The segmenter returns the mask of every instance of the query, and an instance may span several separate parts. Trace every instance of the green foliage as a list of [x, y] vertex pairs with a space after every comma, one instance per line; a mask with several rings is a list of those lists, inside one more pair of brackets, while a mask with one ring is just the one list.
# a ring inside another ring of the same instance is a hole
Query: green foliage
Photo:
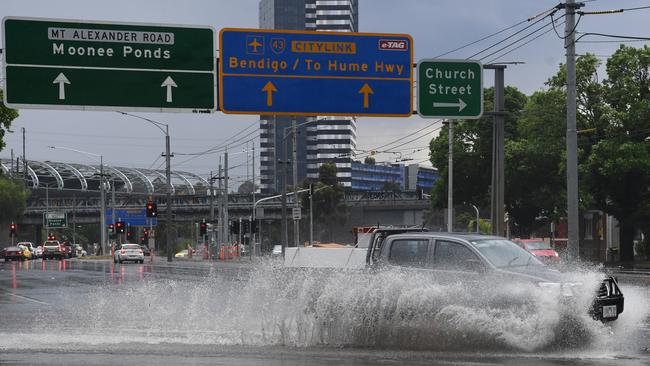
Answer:
[[369, 156], [364, 159], [364, 164], [373, 165], [377, 164], [376, 163], [375, 157]]
[[25, 208], [26, 201], [29, 196], [30, 192], [25, 190], [21, 181], [11, 179], [0, 174], [0, 222], [6, 222], [11, 220], [15, 220], [22, 215]]
[[[315, 232], [319, 240], [331, 241], [334, 238], [332, 234], [336, 225], [342, 225], [346, 222], [347, 216], [347, 210], [343, 202], [344, 198], [343, 188], [337, 183], [336, 174], [336, 164], [329, 162], [323, 164], [319, 169], [319, 180], [316, 182], [312, 182], [314, 190], [313, 203], [313, 211], [315, 228]], [[303, 195], [302, 204], [304, 208], [308, 209], [309, 205], [309, 199], [308, 195]], [[306, 189], [310, 183], [306, 182], [303, 185]]]
[[252, 181], [244, 181], [238, 188], [238, 193], [241, 194], [251, 194], [256, 188], [256, 187]]
[[401, 190], [401, 186], [398, 182], [392, 181], [385, 183], [382, 188], [383, 191], [400, 192]]
[[0, 89], [0, 151], [5, 147], [4, 138], [6, 132], [11, 126], [12, 121], [20, 115], [17, 110], [6, 107], [3, 102], [4, 98], [3, 97], [3, 90]]

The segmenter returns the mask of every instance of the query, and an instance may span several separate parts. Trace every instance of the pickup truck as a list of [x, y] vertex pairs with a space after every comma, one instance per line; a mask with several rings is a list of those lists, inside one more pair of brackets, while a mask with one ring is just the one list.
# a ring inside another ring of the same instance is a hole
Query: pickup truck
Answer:
[[[378, 228], [369, 234], [369, 240], [359, 241], [356, 247], [336, 248], [286, 248], [284, 267], [335, 268], [365, 270], [379, 270], [395, 268], [429, 273], [435, 281], [451, 283], [462, 281], [479, 285], [475, 288], [491, 288], [498, 284], [505, 283], [527, 285], [536, 285], [541, 289], [556, 292], [569, 299], [579, 291], [582, 284], [569, 281], [563, 273], [547, 266], [530, 253], [512, 242], [502, 237], [460, 233], [429, 232], [421, 228]], [[589, 312], [593, 318], [603, 321], [616, 320], [624, 309], [624, 297], [614, 277], [603, 275], [602, 280], [594, 296]]]
[[62, 244], [57, 240], [48, 240], [43, 243], [43, 260], [52, 259], [56, 258], [57, 259], [64, 259], [66, 255]]

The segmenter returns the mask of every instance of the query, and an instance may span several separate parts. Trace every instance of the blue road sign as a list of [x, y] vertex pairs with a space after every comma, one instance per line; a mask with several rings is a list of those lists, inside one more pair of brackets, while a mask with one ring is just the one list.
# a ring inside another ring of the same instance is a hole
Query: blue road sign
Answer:
[[225, 28], [220, 31], [219, 97], [221, 110], [225, 113], [240, 114], [302, 115], [388, 116], [397, 117], [411, 116], [412, 112], [413, 42], [410, 35], [330, 32], [288, 31]]
[[[146, 218], [146, 209], [115, 209], [115, 221], [122, 221], [131, 226], [144, 226], [148, 227], [150, 224], [150, 219], [152, 220], [151, 225], [155, 226], [157, 218]], [[112, 224], [112, 211], [110, 208], [106, 210], [106, 224]]]

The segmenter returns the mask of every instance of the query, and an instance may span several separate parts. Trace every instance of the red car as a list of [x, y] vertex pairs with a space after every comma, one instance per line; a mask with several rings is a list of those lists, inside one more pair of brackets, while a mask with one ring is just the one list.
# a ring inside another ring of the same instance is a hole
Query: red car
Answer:
[[543, 262], [547, 264], [556, 264], [560, 262], [560, 258], [558, 253], [547, 243], [542, 240], [544, 239], [534, 238], [529, 239], [513, 239], [513, 241], [524, 249], [528, 251], [536, 257]]

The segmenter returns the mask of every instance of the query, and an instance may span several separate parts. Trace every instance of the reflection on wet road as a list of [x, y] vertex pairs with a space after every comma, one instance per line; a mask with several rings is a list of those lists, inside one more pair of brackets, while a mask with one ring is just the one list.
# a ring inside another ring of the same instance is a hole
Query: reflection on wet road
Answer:
[[[492, 309], [473, 308], [466, 304], [440, 304], [441, 299], [463, 297], [463, 287], [420, 285], [412, 274], [390, 273], [379, 279], [365, 275], [283, 272], [271, 263], [234, 262], [213, 264], [188, 262], [131, 264], [115, 264], [110, 261], [91, 260], [37, 261], [0, 263], [0, 364], [69, 365], [109, 365], [113, 364], [166, 365], [190, 364], [201, 365], [366, 365], [389, 364], [430, 365], [645, 365], [650, 364], [650, 323], [648, 319], [650, 288], [640, 283], [623, 283], [627, 307], [620, 320], [606, 326], [578, 317], [580, 336], [586, 338], [576, 347], [558, 346], [548, 332], [556, 317], [543, 309], [524, 316], [515, 311], [503, 312]], [[416, 314], [436, 307], [443, 309], [430, 316]], [[451, 328], [428, 329], [430, 324], [444, 324]]]

